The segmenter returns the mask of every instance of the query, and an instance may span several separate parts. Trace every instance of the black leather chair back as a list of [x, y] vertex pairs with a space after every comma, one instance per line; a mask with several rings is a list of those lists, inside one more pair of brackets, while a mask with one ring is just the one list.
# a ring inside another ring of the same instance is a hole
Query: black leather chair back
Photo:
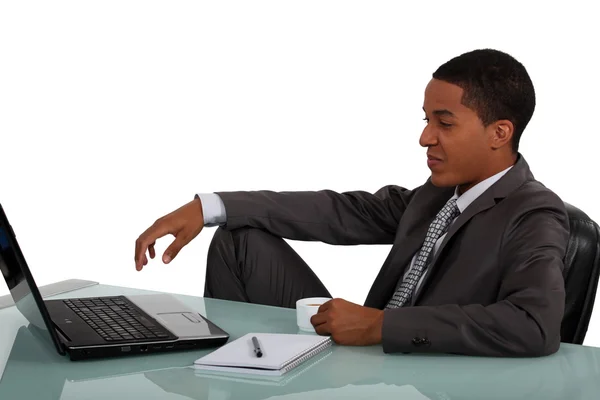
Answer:
[[570, 236], [565, 258], [565, 267], [563, 275], [565, 280], [566, 298], [565, 311], [561, 328], [561, 341], [567, 343], [582, 344], [586, 334], [593, 309], [600, 272], [600, 230], [597, 224], [592, 220], [581, 210], [565, 202], [569, 217], [570, 227]]

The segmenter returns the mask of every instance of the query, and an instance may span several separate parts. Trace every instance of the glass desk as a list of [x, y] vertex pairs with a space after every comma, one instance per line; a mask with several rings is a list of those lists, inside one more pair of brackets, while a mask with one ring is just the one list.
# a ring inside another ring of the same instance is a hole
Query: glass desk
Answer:
[[[29, 330], [28, 323], [15, 307], [0, 310], [0, 372], [4, 369], [0, 384], [0, 400], [23, 399], [213, 399], [217, 400], [238, 399], [365, 399], [505, 399], [598, 399], [600, 395], [600, 348], [564, 344], [557, 354], [544, 358], [520, 359], [464, 357], [450, 355], [384, 354], [380, 346], [360, 347], [337, 346], [281, 378], [271, 379], [252, 377], [238, 379], [206, 376], [190, 367], [194, 361], [212, 349], [73, 362], [58, 355], [50, 343], [40, 339]], [[195, 308], [202, 314], [230, 333], [232, 340], [248, 332], [298, 333], [294, 310], [178, 295], [180, 300]], [[52, 297], [57, 298], [128, 294], [148, 294], [153, 292], [103, 285], [99, 285]]]

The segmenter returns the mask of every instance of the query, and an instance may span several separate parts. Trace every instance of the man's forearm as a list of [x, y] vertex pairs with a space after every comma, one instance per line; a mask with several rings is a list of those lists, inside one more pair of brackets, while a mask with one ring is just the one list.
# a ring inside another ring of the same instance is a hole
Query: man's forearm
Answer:
[[560, 307], [556, 305], [556, 317], [545, 320], [540, 324], [525, 311], [505, 300], [486, 307], [476, 304], [463, 306], [453, 305], [409, 307], [385, 310], [382, 333], [382, 342], [384, 353], [407, 352], [451, 353], [476, 356], [501, 356], [530, 357], [545, 356], [557, 351], [560, 343]]

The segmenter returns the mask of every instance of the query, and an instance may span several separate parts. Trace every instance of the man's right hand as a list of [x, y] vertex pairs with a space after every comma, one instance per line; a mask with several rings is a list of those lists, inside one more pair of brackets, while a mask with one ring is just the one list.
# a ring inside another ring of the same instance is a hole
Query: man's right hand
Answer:
[[176, 257], [180, 250], [199, 234], [204, 226], [204, 218], [202, 208], [202, 204], [198, 197], [176, 210], [160, 218], [136, 240], [135, 253], [135, 262], [136, 268], [139, 272], [148, 262], [146, 254], [147, 249], [152, 260], [155, 256], [155, 251], [154, 246], [157, 239], [169, 234], [175, 235], [175, 239], [165, 251], [162, 258], [163, 262], [167, 264]]

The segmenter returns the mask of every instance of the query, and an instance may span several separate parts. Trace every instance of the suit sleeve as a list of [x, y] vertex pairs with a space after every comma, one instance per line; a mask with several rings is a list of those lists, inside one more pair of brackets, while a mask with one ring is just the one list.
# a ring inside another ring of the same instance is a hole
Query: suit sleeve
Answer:
[[556, 208], [539, 209], [525, 214], [506, 232], [501, 250], [502, 264], [507, 270], [501, 283], [497, 302], [486, 306], [480, 304], [458, 305], [422, 306], [385, 310], [383, 328], [383, 348], [386, 353], [401, 352], [424, 352], [451, 353], [480, 356], [525, 356], [529, 357], [549, 355], [557, 351], [560, 344], [560, 329], [564, 311], [565, 297], [563, 274], [564, 265], [563, 260], [568, 241], [569, 227], [566, 212], [558, 204]]
[[227, 220], [223, 228], [229, 230], [246, 227], [258, 228], [287, 239], [307, 241], [319, 241], [333, 245], [389, 244], [393, 242], [400, 219], [408, 204], [418, 189], [410, 190], [397, 186], [390, 185], [382, 188], [373, 194], [363, 191], [357, 191], [338, 193], [330, 190], [286, 192], [260, 191], [246, 192], [217, 192], [225, 206]]

